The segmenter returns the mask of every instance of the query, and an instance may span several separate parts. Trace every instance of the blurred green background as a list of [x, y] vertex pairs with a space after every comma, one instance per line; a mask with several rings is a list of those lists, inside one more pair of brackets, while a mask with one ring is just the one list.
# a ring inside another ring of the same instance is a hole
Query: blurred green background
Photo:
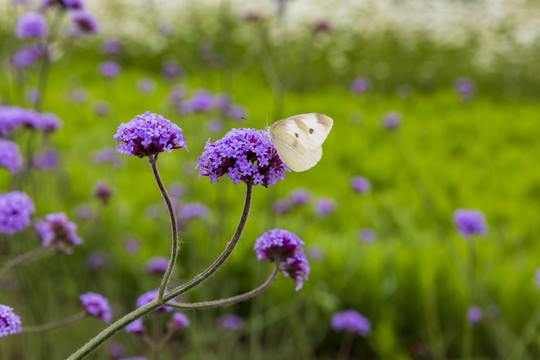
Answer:
[[[159, 286], [160, 276], [147, 274], [144, 263], [153, 256], [168, 256], [171, 242], [168, 216], [146, 159], [115, 155], [120, 165], [95, 163], [96, 151], [113, 148], [117, 125], [147, 111], [157, 112], [183, 128], [189, 149], [160, 154], [158, 165], [167, 188], [181, 184], [185, 189], [179, 204], [198, 202], [209, 207], [208, 218], [187, 220], [180, 232], [182, 245], [173, 283], [179, 284], [198, 274], [219, 255], [235, 230], [243, 206], [244, 188], [224, 177], [215, 185], [193, 169], [207, 139], [217, 140], [233, 127], [263, 128], [277, 119], [317, 111], [335, 119], [319, 165], [304, 173], [290, 173], [274, 187], [255, 187], [251, 214], [237, 249], [218, 273], [180, 300], [193, 302], [223, 298], [249, 291], [264, 281], [272, 266], [257, 261], [253, 249], [255, 239], [273, 227], [288, 229], [304, 240], [312, 271], [302, 290], [295, 292], [292, 281], [280, 275], [268, 290], [251, 301], [221, 309], [187, 312], [192, 326], [175, 335], [161, 353], [164, 359], [337, 359], [344, 334], [332, 331], [329, 320], [336, 311], [355, 309], [370, 320], [373, 332], [366, 338], [355, 336], [348, 359], [537, 359], [540, 355], [540, 296], [534, 274], [540, 262], [539, 247], [540, 173], [534, 170], [539, 159], [538, 44], [540, 6], [534, 2], [456, 1], [345, 1], [333, 5], [299, 1], [209, 1], [178, 5], [167, 2], [87, 1], [103, 29], [99, 35], [82, 38], [59, 37], [54, 44], [55, 51], [43, 107], [63, 119], [63, 129], [52, 136], [48, 145], [40, 138], [35, 148], [54, 147], [60, 161], [54, 171], [35, 170], [22, 189], [36, 202], [36, 219], [61, 210], [78, 223], [84, 243], [68, 256], [51, 253], [21, 265], [0, 278], [0, 303], [12, 306], [27, 327], [55, 321], [80, 312], [79, 295], [90, 290], [105, 295], [112, 304], [115, 319], [133, 309], [138, 296]], [[106, 326], [91, 318], [66, 327], [42, 333], [7, 336], [0, 339], [0, 359], [63, 359]], [[25, 94], [36, 87], [40, 68], [14, 69], [9, 60], [22, 43], [12, 35], [17, 16], [39, 6], [2, 0], [1, 55], [4, 65], [1, 72], [3, 104], [32, 107]], [[246, 111], [246, 120], [226, 118], [218, 111], [183, 114], [170, 101], [170, 92], [180, 84], [188, 100], [200, 89], [227, 96]], [[480, 209], [486, 216], [490, 234], [468, 241], [457, 234], [451, 215], [458, 208]], [[25, 233], [0, 237], [0, 264], [40, 245], [31, 227]], [[311, 201], [281, 214], [274, 211], [274, 203], [300, 188], [311, 192]], [[123, 331], [111, 340], [124, 344], [127, 356], [150, 356], [149, 346]], [[242, 331], [224, 331], [216, 324], [219, 316], [230, 312], [245, 318]], [[115, 191], [109, 205], [102, 207], [92, 193], [101, 179]], [[123, 68], [117, 78], [108, 81], [99, 74], [99, 63], [114, 59]], [[161, 73], [165, 61], [177, 60], [184, 71], [177, 80], [165, 79]], [[466, 99], [455, 88], [455, 79], [469, 77], [476, 90]], [[353, 176], [363, 176], [371, 182], [370, 192], [360, 195], [350, 186]], [[124, 44], [119, 54], [107, 55], [102, 49], [103, 40], [116, 37]], [[336, 210], [324, 217], [316, 213], [317, 201], [324, 198], [335, 200]], [[467, 309], [474, 304], [485, 310], [483, 319], [473, 327], [467, 320]], [[87, 258], [97, 252], [107, 254], [107, 266], [91, 270]], [[385, 115], [398, 112], [403, 123], [391, 131], [384, 126]], [[367, 91], [355, 92], [350, 85], [359, 77], [370, 79]], [[1, 191], [10, 190], [9, 172], [0, 168]], [[109, 359], [109, 341], [89, 358]], [[377, 233], [374, 242], [362, 241], [359, 234], [366, 227]], [[140, 92], [140, 79], [153, 79], [153, 90], [148, 93]], [[140, 245], [138, 252], [126, 252], [125, 241], [134, 238]], [[95, 106], [105, 101], [110, 110], [103, 116], [95, 114]], [[81, 205], [91, 208], [90, 219], [80, 219]], [[16, 139], [23, 151], [28, 135], [23, 133]], [[474, 281], [469, 274], [472, 253], [475, 261]], [[217, 118], [222, 128], [216, 131], [208, 125]], [[473, 281], [477, 290], [473, 297], [468, 289]], [[321, 30], [322, 19], [330, 26]]]

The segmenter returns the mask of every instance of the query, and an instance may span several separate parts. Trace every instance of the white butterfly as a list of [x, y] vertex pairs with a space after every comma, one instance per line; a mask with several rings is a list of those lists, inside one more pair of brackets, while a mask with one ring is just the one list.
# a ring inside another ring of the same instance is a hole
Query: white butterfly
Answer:
[[334, 121], [329, 117], [323, 114], [317, 113], [311, 113], [309, 114], [303, 114], [276, 121], [267, 131], [276, 149], [281, 160], [291, 169], [297, 172], [308, 170], [317, 164], [322, 156], [322, 145], [330, 131]]

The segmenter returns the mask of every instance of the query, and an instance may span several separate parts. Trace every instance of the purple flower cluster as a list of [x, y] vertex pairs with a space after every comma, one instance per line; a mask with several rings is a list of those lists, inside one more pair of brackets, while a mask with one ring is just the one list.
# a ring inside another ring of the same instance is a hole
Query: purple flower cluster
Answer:
[[21, 321], [20, 316], [16, 315], [11, 307], [4, 305], [0, 304], [0, 338], [4, 336], [16, 334], [20, 333], [22, 329], [21, 326]]
[[101, 201], [104, 206], [108, 204], [110, 199], [114, 193], [114, 190], [108, 186], [102, 181], [99, 181], [94, 191], [94, 196]]
[[464, 101], [471, 100], [469, 99], [473, 98], [476, 92], [476, 87], [474, 83], [470, 78], [463, 77], [455, 80], [454, 84], [454, 88], [459, 97]]
[[131, 323], [126, 326], [125, 329], [126, 332], [135, 334], [136, 335], [142, 335], [146, 333], [146, 329], [144, 326], [142, 318], [140, 318], [135, 320]]
[[211, 93], [205, 90], [198, 90], [190, 99], [183, 104], [182, 108], [182, 112], [186, 114], [194, 112], [206, 112], [210, 111], [213, 107], [214, 101], [213, 97]]
[[162, 70], [162, 74], [166, 79], [170, 80], [174, 80], [178, 78], [182, 75], [183, 70], [178, 61], [174, 60], [168, 60], [163, 63]]
[[107, 267], [111, 262], [111, 258], [107, 253], [97, 251], [88, 256], [88, 257], [86, 261], [86, 265], [89, 270], [95, 271], [101, 268]]
[[453, 216], [453, 220], [456, 227], [460, 234], [470, 239], [473, 235], [480, 235], [482, 236], [487, 234], [488, 228], [484, 214], [480, 210], [475, 210], [459, 209], [454, 212]]
[[274, 212], [278, 214], [282, 214], [287, 213], [292, 210], [296, 207], [307, 204], [311, 200], [311, 195], [308, 191], [301, 189], [296, 189], [291, 192], [287, 198], [281, 199], [274, 202], [273, 207]]
[[141, 158], [145, 156], [157, 154], [164, 151], [168, 151], [170, 153], [172, 149], [187, 148], [186, 144], [186, 140], [182, 133], [182, 129], [162, 116], [148, 111], [144, 114], [137, 116], [128, 123], [123, 123], [119, 126], [114, 138], [117, 142], [124, 142], [116, 145], [116, 151], [130, 156], [135, 155]]
[[117, 54], [121, 52], [123, 45], [123, 44], [119, 39], [115, 38], [109, 38], [104, 40], [102, 45], [102, 49], [105, 54]]
[[376, 240], [376, 234], [374, 230], [369, 228], [364, 228], [359, 230], [359, 237], [361, 241], [368, 243], [372, 242]]
[[361, 194], [368, 193], [371, 189], [371, 183], [364, 177], [360, 176], [356, 176], [352, 178], [351, 182], [351, 186], [354, 191]]
[[23, 231], [31, 222], [30, 217], [35, 211], [34, 205], [31, 199], [25, 194], [19, 191], [12, 191], [14, 192], [0, 194], [0, 233], [12, 234]]
[[42, 38], [48, 36], [48, 32], [47, 21], [44, 15], [34, 12], [29, 12], [22, 15], [18, 20], [16, 26], [16, 35], [19, 39]]
[[169, 259], [168, 259], [164, 257], [153, 257], [146, 262], [146, 269], [148, 273], [162, 274], [165, 273], [168, 267], [169, 263]]
[[139, 92], [140, 93], [144, 95], [148, 95], [152, 93], [155, 89], [156, 85], [155, 81], [150, 78], [142, 78], [137, 81], [137, 88]]
[[209, 176], [211, 183], [217, 182], [219, 178], [225, 174], [231, 178], [234, 184], [245, 182], [251, 184], [259, 184], [264, 186], [275, 185], [279, 179], [284, 180], [286, 167], [278, 156], [277, 152], [265, 131], [252, 129], [232, 129], [221, 139], [212, 143], [208, 139], [203, 154], [198, 158], [197, 167], [200, 167], [199, 176]]
[[[136, 303], [138, 308], [139, 308], [151, 302], [157, 298], [159, 291], [159, 289], [154, 289], [139, 296]], [[173, 311], [173, 308], [165, 306], [159, 306], [155, 311], [159, 312], [163, 312], [164, 311], [169, 312]]]
[[5, 137], [9, 137], [16, 128], [23, 126], [27, 128], [49, 132], [59, 129], [61, 124], [60, 120], [54, 114], [48, 113], [40, 114], [32, 110], [18, 107], [4, 106], [0, 106], [0, 136]]
[[481, 308], [477, 306], [473, 306], [469, 307], [467, 311], [467, 318], [469, 322], [472, 326], [477, 324], [482, 320], [483, 316], [483, 312]]
[[44, 0], [43, 3], [45, 7], [55, 6], [59, 6], [63, 9], [75, 10], [79, 10], [84, 8], [84, 4], [82, 0]]
[[355, 79], [354, 78], [353, 84], [352, 82], [351, 88], [354, 93], [361, 94], [365, 92], [369, 89], [370, 85], [370, 82], [368, 78], [364, 77], [359, 77]]
[[316, 210], [317, 214], [321, 217], [325, 217], [336, 211], [336, 204], [334, 200], [329, 198], [320, 198], [316, 205]]
[[75, 223], [68, 221], [66, 214], [62, 212], [61, 213], [47, 214], [45, 221], [38, 221], [35, 225], [38, 234], [42, 240], [42, 245], [45, 247], [54, 247], [56, 250], [65, 254], [71, 254], [72, 252], [71, 246], [82, 244], [83, 240], [76, 234], [77, 226]]
[[101, 295], [96, 293], [88, 292], [80, 296], [80, 299], [85, 310], [89, 315], [96, 317], [100, 319], [106, 323], [110, 322], [112, 315], [112, 311], [108, 301], [105, 297]]
[[193, 218], [197, 218], [204, 219], [208, 217], [209, 210], [208, 210], [207, 206], [201, 203], [188, 203], [181, 206], [179, 210], [179, 216], [180, 220], [188, 220]]
[[4, 167], [8, 169], [11, 173], [16, 173], [22, 168], [23, 159], [20, 153], [19, 148], [16, 143], [6, 140], [0, 139], [0, 167]]
[[310, 272], [310, 268], [302, 247], [305, 243], [296, 236], [296, 235], [286, 230], [280, 229], [274, 229], [265, 233], [260, 237], [256, 241], [254, 248], [256, 252], [258, 260], [265, 259], [270, 262], [278, 261], [280, 269], [285, 276], [290, 276], [293, 281], [296, 285], [296, 290], [301, 289], [304, 281], [306, 281]]
[[396, 112], [391, 112], [384, 115], [383, 118], [382, 123], [383, 121], [383, 127], [387, 129], [388, 130], [392, 130], [396, 129], [400, 126], [402, 122], [402, 118], [400, 113]]
[[179, 312], [175, 312], [172, 317], [171, 321], [169, 323], [169, 327], [177, 331], [179, 331], [185, 328], [190, 326], [190, 322], [186, 315], [183, 315], [185, 314]]
[[46, 47], [38, 43], [29, 45], [23, 47], [13, 55], [12, 60], [13, 65], [17, 68], [24, 68], [31, 67], [37, 64], [40, 59], [46, 54]]
[[46, 132], [52, 132], [57, 130], [60, 129], [62, 123], [61, 122], [57, 115], [50, 113], [45, 113], [41, 114], [39, 123], [37, 128]]
[[359, 336], [365, 337], [369, 335], [371, 331], [371, 325], [369, 320], [357, 311], [353, 310], [345, 310], [334, 314], [331, 320], [331, 326], [334, 331], [341, 331], [356, 332]]
[[58, 154], [52, 149], [46, 150], [46, 152], [34, 155], [32, 159], [32, 164], [35, 168], [43, 170], [50, 171], [55, 170], [58, 165], [59, 161]]
[[121, 69], [119, 65], [115, 62], [111, 61], [106, 61], [102, 63], [101, 63], [99, 67], [101, 75], [106, 78], [107, 78], [111, 79], [117, 77]]
[[221, 316], [220, 316], [218, 320], [219, 326], [221, 329], [228, 330], [238, 331], [242, 329], [244, 326], [244, 321], [242, 317], [236, 315], [230, 314], [225, 314]]
[[96, 34], [100, 31], [99, 25], [93, 14], [83, 10], [73, 11], [71, 15], [72, 15], [72, 20], [74, 25], [74, 29], [72, 31], [71, 36], [76, 36]]

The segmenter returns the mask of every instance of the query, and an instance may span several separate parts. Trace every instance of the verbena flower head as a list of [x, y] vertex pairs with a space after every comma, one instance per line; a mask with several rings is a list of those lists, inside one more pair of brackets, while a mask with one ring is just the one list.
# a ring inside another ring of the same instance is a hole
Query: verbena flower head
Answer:
[[102, 76], [106, 78], [110, 78], [110, 79], [114, 78], [119, 75], [120, 69], [121, 71], [120, 65], [115, 62], [111, 61], [106, 61], [100, 64], [100, 71]]
[[111, 261], [111, 257], [107, 254], [103, 252], [97, 251], [89, 255], [86, 261], [86, 265], [89, 270], [94, 271], [99, 270], [97, 269], [108, 267]]
[[367, 243], [373, 242], [376, 238], [376, 234], [374, 230], [369, 228], [362, 228], [364, 229], [360, 229], [359, 236], [360, 240]]
[[264, 186], [275, 185], [279, 179], [285, 179], [285, 170], [289, 170], [280, 159], [277, 152], [265, 131], [252, 129], [232, 129], [221, 139], [212, 143], [208, 140], [203, 153], [198, 160], [197, 165], [200, 169], [199, 176], [209, 176], [211, 183], [217, 182], [220, 176], [226, 175], [230, 177], [234, 184], [245, 182], [251, 184], [259, 184]]
[[75, 223], [68, 221], [66, 214], [62, 212], [46, 215], [45, 221], [40, 221], [36, 222], [36, 229], [42, 241], [42, 245], [45, 247], [51, 247], [64, 254], [72, 254], [72, 246], [83, 244], [83, 240], [76, 234], [77, 226]]
[[143, 320], [142, 318], [138, 318], [131, 323], [126, 326], [125, 329], [126, 332], [132, 333], [136, 335], [144, 335], [146, 332], [146, 328], [144, 327]]
[[152, 93], [155, 89], [156, 85], [155, 81], [149, 78], [142, 78], [137, 81], [137, 88], [140, 94], [147, 95]]
[[0, 167], [4, 167], [8, 169], [12, 173], [17, 173], [21, 168], [23, 163], [23, 159], [20, 153], [18, 145], [13, 142], [6, 140], [0, 139]]
[[169, 323], [169, 327], [177, 331], [179, 331], [185, 328], [190, 326], [190, 324], [189, 320], [185, 314], [179, 312], [175, 312], [172, 317], [171, 321]]
[[205, 112], [209, 111], [213, 108], [214, 100], [212, 95], [208, 91], [204, 90], [198, 90], [189, 101], [185, 103], [183, 109], [185, 113], [196, 112]]
[[101, 295], [96, 293], [88, 292], [80, 296], [80, 299], [85, 310], [89, 315], [96, 317], [100, 319], [106, 323], [110, 322], [112, 315], [112, 311], [107, 298]]
[[46, 49], [43, 45], [39, 44], [32, 44], [27, 46], [22, 47], [18, 52], [13, 55], [12, 60], [13, 65], [18, 68], [24, 68], [31, 67], [37, 64], [40, 58], [46, 55]]
[[89, 35], [99, 33], [100, 29], [99, 25], [93, 14], [82, 10], [75, 11], [71, 12], [73, 24], [75, 25], [74, 31], [72, 35], [78, 36], [79, 35]]
[[94, 104], [93, 109], [95, 114], [102, 117], [106, 116], [109, 114], [111, 106], [110, 103], [109, 103], [104, 100], [98, 100], [94, 102]]
[[488, 230], [488, 226], [484, 215], [481, 211], [477, 210], [459, 209], [454, 212], [453, 219], [455, 225], [460, 234], [468, 238], [472, 237], [474, 235], [478, 235], [482, 236], [487, 234]]
[[358, 193], [366, 193], [370, 191], [371, 189], [371, 183], [365, 178], [361, 176], [356, 176], [352, 178], [351, 182], [351, 186], [354, 191]]
[[14, 192], [0, 194], [0, 233], [12, 234], [20, 232], [30, 225], [31, 221], [30, 217], [35, 211], [34, 205], [31, 199], [25, 194], [19, 191], [12, 191]]
[[483, 316], [483, 312], [481, 308], [475, 305], [470, 307], [469, 307], [467, 311], [467, 318], [469, 322], [471, 325], [475, 325], [479, 323], [482, 320]]
[[145, 114], [139, 115], [127, 123], [123, 123], [119, 126], [114, 138], [117, 142], [116, 149], [117, 152], [125, 154], [129, 156], [134, 155], [141, 158], [145, 156], [157, 154], [161, 152], [166, 151], [170, 153], [172, 149], [187, 148], [186, 144], [186, 140], [182, 133], [182, 129], [162, 116], [147, 111]]
[[0, 106], [0, 137], [10, 137], [15, 129], [20, 126], [24, 126], [28, 128], [35, 129], [39, 129], [42, 121], [40, 114], [34, 111], [27, 109], [18, 107], [4, 106]]
[[316, 209], [317, 214], [321, 217], [325, 217], [337, 210], [336, 209], [336, 204], [334, 200], [329, 198], [322, 198], [317, 202]]
[[311, 195], [309, 191], [302, 189], [297, 189], [295, 190], [294, 190], [290, 193], [289, 198], [292, 204], [295, 205], [303, 205], [309, 203], [310, 199], [311, 199]]
[[4, 336], [16, 334], [20, 333], [22, 329], [21, 326], [21, 321], [20, 316], [16, 315], [11, 307], [4, 305], [0, 304], [0, 338]]
[[400, 113], [396, 112], [392, 112], [385, 114], [383, 117], [383, 127], [387, 129], [388, 130], [392, 130], [396, 129], [400, 126], [402, 122], [402, 118]]
[[238, 331], [242, 329], [244, 326], [244, 321], [242, 317], [236, 315], [230, 314], [225, 314], [221, 316], [220, 316], [218, 320], [219, 325], [221, 329], [228, 330]]
[[363, 337], [365, 337], [369, 335], [371, 331], [371, 325], [369, 320], [357, 311], [353, 310], [345, 310], [334, 314], [331, 320], [331, 326], [334, 331], [343, 331], [354, 332]]
[[108, 353], [112, 359], [117, 359], [125, 355], [125, 349], [124, 345], [120, 342], [114, 341], [116, 342], [111, 342]]
[[39, 90], [34, 88], [26, 91], [26, 96], [29, 102], [34, 105], [38, 103], [39, 102], [41, 98], [41, 94]]
[[38, 38], [45, 38], [48, 34], [47, 21], [44, 15], [34, 12], [29, 12], [22, 15], [18, 20], [16, 27], [16, 34], [17, 38], [21, 39]]
[[174, 60], [169, 60], [165, 62], [164, 61], [162, 69], [162, 73], [165, 78], [169, 80], [174, 80], [178, 78], [179, 78], [183, 71], [178, 61]]
[[179, 220], [188, 220], [193, 218], [197, 218], [204, 219], [208, 217], [209, 210], [208, 210], [207, 206], [201, 203], [188, 203], [181, 206], [179, 212]]
[[103, 41], [102, 48], [104, 53], [107, 54], [117, 54], [121, 52], [123, 45], [123, 44], [119, 39], [115, 38], [108, 38]]
[[[159, 291], [159, 289], [155, 289], [141, 295], [137, 300], [137, 308], [139, 308], [151, 302], [157, 298]], [[155, 310], [153, 311], [162, 312], [164, 311], [169, 312], [173, 311], [173, 308], [165, 306], [160, 306]]]
[[265, 259], [270, 262], [279, 261], [280, 269], [285, 276], [290, 276], [294, 283], [297, 285], [296, 290], [301, 289], [304, 281], [308, 279], [310, 268], [302, 247], [305, 243], [296, 236], [296, 235], [286, 230], [280, 229], [274, 229], [265, 233], [260, 237], [256, 241], [254, 248], [256, 252], [258, 260]]
[[99, 181], [94, 191], [94, 196], [101, 201], [104, 206], [108, 205], [110, 199], [113, 195], [115, 191], [102, 181]]
[[43, 2], [45, 7], [54, 6], [58, 6], [62, 8], [63, 9], [75, 10], [79, 10], [84, 8], [84, 2], [81, 0], [44, 0]]
[[131, 238], [127, 239], [126, 239], [124, 243], [125, 250], [131, 253], [135, 253], [139, 251], [140, 245], [138, 241], [134, 239]]
[[52, 113], [44, 113], [40, 115], [40, 120], [38, 126], [39, 129], [44, 131], [47, 132], [52, 132], [57, 130], [60, 129], [62, 123], [61, 122], [57, 115], [56, 115]]
[[284, 214], [290, 211], [291, 209], [291, 203], [289, 199], [277, 199], [273, 204], [273, 211], [277, 214]]
[[352, 91], [358, 94], [361, 94], [365, 92], [369, 89], [370, 83], [368, 78], [364, 77], [357, 77], [353, 82], [351, 87]]
[[34, 155], [32, 159], [32, 166], [38, 169], [47, 171], [51, 171], [57, 168], [59, 162], [59, 158], [57, 152], [52, 149], [46, 150], [46, 152]]
[[168, 259], [164, 257], [153, 257], [146, 262], [146, 269], [148, 273], [154, 273], [161, 274], [165, 273], [168, 267], [169, 263], [169, 259]]
[[474, 96], [476, 92], [476, 87], [474, 83], [470, 78], [463, 77], [455, 80], [454, 85], [455, 90], [459, 97], [464, 101], [469, 100], [474, 97]]
[[221, 120], [222, 119], [217, 118], [210, 120], [208, 123], [208, 128], [211, 134], [212, 133], [216, 133], [222, 130], [223, 124]]
[[225, 115], [230, 118], [236, 120], [241, 120], [245, 119], [246, 115], [246, 111], [243, 107], [236, 105], [231, 105]]

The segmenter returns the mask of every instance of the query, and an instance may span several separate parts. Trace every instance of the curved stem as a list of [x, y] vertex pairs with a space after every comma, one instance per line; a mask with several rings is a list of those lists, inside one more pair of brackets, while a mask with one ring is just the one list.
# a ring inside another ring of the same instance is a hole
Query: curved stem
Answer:
[[255, 289], [249, 292], [229, 298], [211, 301], [192, 303], [180, 303], [171, 301], [165, 304], [178, 309], [191, 310], [212, 308], [229, 305], [239, 302], [247, 300], [259, 294], [265, 290], [275, 279], [279, 271], [279, 264], [277, 264], [274, 270], [270, 276], [262, 285]]
[[88, 313], [82, 312], [71, 317], [52, 323], [39, 326], [25, 327], [22, 328], [22, 331], [26, 333], [35, 332], [40, 332], [50, 330], [71, 324], [86, 317]]
[[214, 261], [208, 268], [188, 282], [172, 290], [163, 297], [164, 301], [169, 301], [199, 284], [212, 275], [226, 260], [228, 258], [240, 239], [246, 223], [250, 208], [252, 196], [252, 185], [246, 183], [246, 194], [244, 206], [240, 221], [237, 227], [236, 231], [231, 240], [227, 244], [226, 248], [217, 260]]
[[48, 248], [44, 247], [40, 247], [35, 249], [21, 255], [13, 259], [7, 263], [1, 268], [0, 269], [0, 277], [6, 272], [13, 267], [38, 255], [48, 249]]
[[156, 181], [161, 192], [169, 213], [171, 223], [172, 245], [169, 263], [160, 285], [157, 300], [161, 301], [172, 273], [175, 265], [179, 248], [178, 234], [177, 223], [172, 203], [160, 177], [157, 167], [157, 155], [153, 156], [149, 156], [149, 161]]

